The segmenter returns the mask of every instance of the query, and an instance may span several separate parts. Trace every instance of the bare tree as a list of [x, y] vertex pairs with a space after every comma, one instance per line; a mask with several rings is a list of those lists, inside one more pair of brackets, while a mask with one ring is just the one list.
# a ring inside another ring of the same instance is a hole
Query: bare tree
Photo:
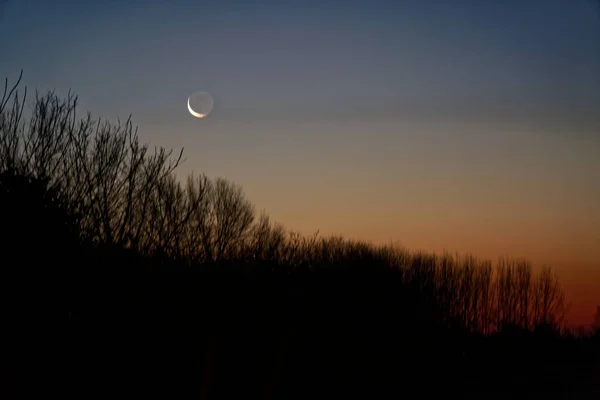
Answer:
[[235, 255], [240, 248], [255, 217], [253, 205], [245, 198], [241, 187], [221, 178], [217, 178], [214, 184], [214, 190], [212, 191], [214, 227], [216, 235], [213, 240], [215, 254], [217, 258], [221, 258]]
[[[76, 116], [77, 97], [69, 93], [66, 98], [60, 98], [52, 91], [42, 96], [37, 93], [30, 118], [23, 120], [24, 98], [20, 98], [17, 89], [18, 83], [9, 92], [7, 83], [0, 104], [0, 169], [14, 171], [20, 174], [47, 180], [74, 212], [81, 216], [80, 222], [82, 234], [98, 243], [126, 245], [150, 251], [161, 246], [171, 246], [180, 247], [180, 243], [174, 244], [174, 239], [188, 218], [189, 211], [184, 203], [183, 189], [175, 183], [172, 173], [181, 161], [182, 151], [176, 159], [171, 158], [172, 152], [161, 148], [149, 154], [147, 145], [140, 145], [137, 134], [129, 117], [124, 124], [92, 119], [89, 113], [82, 118]], [[12, 98], [12, 107], [7, 106]]]
[[543, 267], [539, 273], [535, 289], [534, 311], [535, 325], [558, 329], [563, 320], [565, 311], [564, 297], [564, 293], [560, 285], [557, 275], [548, 267]]
[[496, 297], [497, 307], [496, 311], [497, 317], [497, 328], [500, 332], [506, 327], [514, 325], [515, 321], [515, 297], [514, 269], [508, 259], [500, 259], [497, 267], [496, 284], [496, 289], [497, 293]]
[[517, 323], [522, 329], [530, 329], [530, 302], [532, 295], [532, 266], [530, 262], [526, 260], [518, 260], [516, 267], [516, 274], [515, 278], [516, 290], [516, 303], [515, 305], [517, 309], [516, 315]]
[[283, 256], [282, 252], [286, 242], [286, 234], [284, 228], [279, 224], [272, 224], [267, 214], [262, 212], [256, 223], [252, 227], [247, 241], [246, 254], [246, 258], [252, 261], [281, 261]]
[[[8, 170], [17, 172], [20, 168], [19, 152], [21, 144], [20, 135], [23, 125], [22, 119], [26, 96], [26, 88], [22, 99], [20, 99], [17, 88], [22, 78], [23, 71], [21, 71], [19, 78], [12, 88], [8, 92], [8, 78], [5, 79], [5, 85], [2, 97], [0, 100], [0, 166], [4, 170]], [[12, 106], [9, 110], [7, 107], [12, 98]]]
[[191, 254], [196, 258], [214, 262], [234, 257], [242, 251], [244, 242], [247, 238], [255, 217], [253, 205], [245, 198], [241, 187], [218, 177], [214, 182], [202, 174], [197, 179], [192, 176], [188, 177], [187, 194], [192, 209], [190, 219], [191, 223], [188, 228], [188, 244], [192, 253], [202, 248], [203, 254]]

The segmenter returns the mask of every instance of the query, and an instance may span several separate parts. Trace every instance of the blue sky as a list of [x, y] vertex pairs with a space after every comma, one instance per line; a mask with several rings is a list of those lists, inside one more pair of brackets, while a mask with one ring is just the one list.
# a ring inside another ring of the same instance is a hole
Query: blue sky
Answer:
[[487, 119], [518, 120], [527, 109], [532, 119], [551, 112], [555, 118], [583, 123], [592, 118], [600, 101], [600, 59], [598, 48], [600, 28], [592, 1], [516, 1], [500, 3], [489, 1], [391, 1], [301, 2], [285, 1], [253, 4], [249, 2], [157, 1], [116, 2], [8, 0], [0, 27], [3, 40], [1, 69], [12, 76], [24, 67], [26, 81], [38, 87], [74, 88], [99, 114], [157, 113], [175, 117], [167, 109], [197, 87], [213, 92], [224, 119], [238, 119], [395, 117]]

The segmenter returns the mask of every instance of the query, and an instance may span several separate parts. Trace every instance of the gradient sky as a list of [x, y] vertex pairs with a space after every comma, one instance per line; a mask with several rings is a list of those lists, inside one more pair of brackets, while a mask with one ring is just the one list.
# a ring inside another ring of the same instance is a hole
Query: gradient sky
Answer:
[[[398, 242], [414, 250], [468, 252], [495, 260], [500, 256], [527, 257], [538, 266], [545, 263], [555, 267], [568, 291], [572, 321], [591, 322], [600, 298], [600, 10], [593, 0], [437, 1], [243, 1], [124, 1], [5, 0], [0, 13], [0, 75], [14, 81], [23, 67], [26, 86], [66, 94], [70, 87], [80, 96], [81, 111], [90, 110], [96, 116], [125, 119], [131, 113], [143, 141], [177, 150], [184, 147], [187, 158], [178, 173], [183, 177], [193, 171], [226, 178], [242, 185], [249, 199], [287, 227], [307, 233], [337, 234], [378, 243]], [[188, 115], [186, 97], [199, 89], [212, 92], [216, 105], [210, 117], [200, 120]]]

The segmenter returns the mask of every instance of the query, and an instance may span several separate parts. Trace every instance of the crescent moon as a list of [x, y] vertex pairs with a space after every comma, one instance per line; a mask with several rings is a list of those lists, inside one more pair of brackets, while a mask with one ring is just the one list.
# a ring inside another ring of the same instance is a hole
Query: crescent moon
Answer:
[[188, 97], [187, 104], [188, 109], [191, 115], [192, 115], [198, 118], [202, 118], [206, 116], [206, 114], [203, 114], [195, 112], [190, 105], [190, 97]]

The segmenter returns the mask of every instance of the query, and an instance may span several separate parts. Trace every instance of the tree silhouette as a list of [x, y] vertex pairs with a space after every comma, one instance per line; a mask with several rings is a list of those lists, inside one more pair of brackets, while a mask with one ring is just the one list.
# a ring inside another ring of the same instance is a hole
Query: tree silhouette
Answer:
[[241, 188], [221, 178], [217, 178], [214, 182], [203, 175], [196, 178], [190, 176], [188, 180], [187, 191], [190, 204], [192, 208], [190, 220], [188, 246], [190, 250], [197, 249], [203, 249], [203, 254], [193, 253], [193, 257], [213, 262], [235, 257], [240, 255], [242, 244], [246, 239], [255, 217], [252, 204], [245, 199]]
[[[240, 186], [224, 179], [192, 174], [182, 182], [174, 173], [183, 156], [161, 148], [153, 151], [140, 142], [130, 119], [124, 123], [96, 120], [89, 114], [76, 118], [77, 97], [70, 93], [64, 100], [52, 92], [35, 96], [31, 115], [24, 117], [25, 96], [6, 85], [0, 107], [0, 224], [2, 304], [5, 344], [25, 350], [47, 369], [28, 378], [57, 386], [67, 375], [82, 388], [99, 387], [107, 392], [126, 382], [136, 397], [146, 394], [181, 397], [226, 398], [235, 397], [304, 398], [319, 390], [340, 396], [363, 393], [372, 397], [379, 390], [397, 394], [443, 388], [445, 395], [473, 391], [523, 393], [528, 386], [538, 392], [560, 385], [591, 385], [585, 376], [572, 376], [569, 367], [561, 369], [561, 380], [546, 374], [562, 366], [569, 366], [596, 353], [591, 340], [570, 347], [563, 325], [565, 296], [557, 276], [548, 266], [536, 271], [528, 260], [502, 258], [495, 263], [468, 255], [415, 253], [398, 246], [377, 246], [340, 237], [305, 236], [272, 222], [264, 211], [258, 216]], [[6, 351], [8, 360], [31, 372], [31, 363], [18, 350]], [[50, 366], [40, 360], [69, 359], [69, 366]], [[66, 384], [61, 389], [80, 399], [81, 394]], [[519, 376], [527, 376], [530, 383], [523, 383]], [[101, 386], [95, 378], [107, 377]]]

